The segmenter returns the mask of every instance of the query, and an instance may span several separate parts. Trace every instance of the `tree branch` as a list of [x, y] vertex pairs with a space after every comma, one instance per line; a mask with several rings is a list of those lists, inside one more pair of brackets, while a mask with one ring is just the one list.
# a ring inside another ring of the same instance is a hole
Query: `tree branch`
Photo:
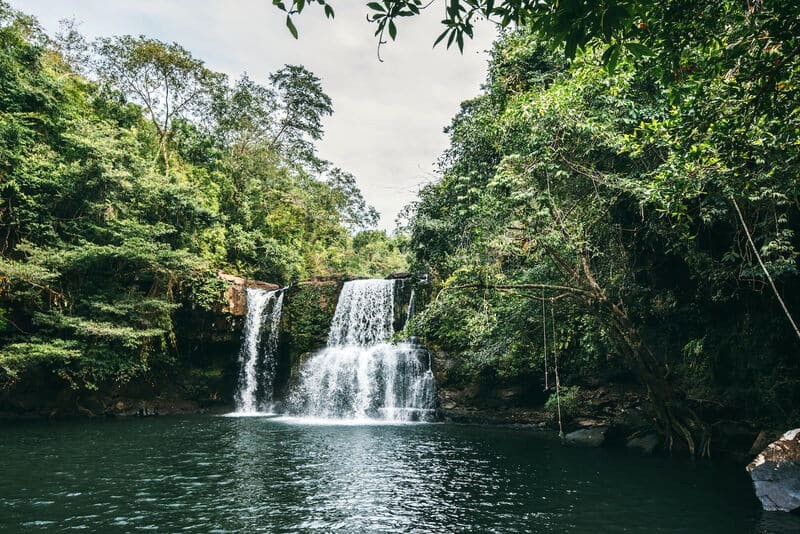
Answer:
[[800, 340], [800, 331], [785, 303], [778, 291], [773, 279], [766, 266], [754, 242], [750, 232], [746, 224], [741, 211], [737, 202], [733, 196], [730, 197], [748, 241], [752, 248], [756, 258], [770, 285], [786, 317], [799, 340]]
[[[558, 300], [567, 296], [579, 294], [591, 296], [591, 293], [583, 289], [569, 286], [531, 283], [527, 284], [492, 284], [473, 283], [469, 284], [463, 284], [443, 287], [441, 291], [461, 289], [486, 289], [509, 290], [550, 290], [563, 292], [556, 296], [543, 298], [547, 301]], [[543, 299], [540, 296], [538, 300]]]

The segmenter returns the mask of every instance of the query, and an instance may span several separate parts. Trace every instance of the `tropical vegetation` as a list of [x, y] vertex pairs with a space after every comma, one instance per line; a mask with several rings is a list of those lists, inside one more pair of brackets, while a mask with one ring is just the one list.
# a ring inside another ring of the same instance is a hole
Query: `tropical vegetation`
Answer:
[[442, 179], [423, 190], [409, 223], [416, 269], [431, 271], [443, 291], [416, 321], [416, 329], [432, 344], [460, 354], [464, 374], [490, 381], [515, 378], [541, 384], [542, 369], [552, 369], [559, 355], [563, 381], [577, 383], [590, 376], [631, 373], [645, 385], [655, 422], [664, 435], [698, 453], [707, 453], [712, 423], [732, 417], [779, 424], [795, 424], [800, 416], [800, 335], [794, 314], [800, 310], [798, 265], [800, 92], [797, 85], [800, 68], [800, 6], [793, 2], [720, 2], [613, 3], [630, 6], [648, 5], [647, 17], [625, 31], [625, 38], [640, 34], [637, 44], [610, 43], [600, 28], [585, 27], [599, 34], [575, 43], [554, 31], [555, 18], [537, 25], [525, 18], [520, 29], [506, 32], [493, 51], [483, 94], [464, 103], [448, 129], [452, 142], [442, 162]]
[[68, 23], [54, 39], [47, 36], [33, 19], [0, 2], [0, 387], [8, 387], [35, 370], [46, 369], [74, 389], [96, 388], [105, 383], [126, 381], [176, 364], [175, 312], [181, 307], [209, 308], [217, 304], [223, 285], [217, 278], [218, 270], [284, 285], [310, 276], [340, 273], [363, 274], [404, 266], [404, 258], [391, 237], [374, 229], [378, 213], [366, 204], [352, 175], [317, 156], [314, 144], [323, 136], [322, 122], [334, 109], [318, 78], [302, 66], [288, 65], [271, 74], [265, 86], [246, 76], [231, 82], [180, 46], [141, 36], [117, 36], [88, 42]]

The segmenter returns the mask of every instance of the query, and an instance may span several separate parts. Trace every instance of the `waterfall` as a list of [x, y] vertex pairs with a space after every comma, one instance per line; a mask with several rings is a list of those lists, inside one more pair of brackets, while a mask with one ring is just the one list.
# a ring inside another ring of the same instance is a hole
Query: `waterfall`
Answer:
[[393, 326], [394, 280], [361, 280], [346, 282], [343, 287], [337, 304], [328, 339], [328, 346], [367, 346], [374, 345], [391, 337], [394, 333]]
[[280, 321], [283, 299], [283, 290], [266, 290], [247, 288], [246, 292], [247, 306], [247, 314], [243, 334], [243, 340], [239, 355], [240, 369], [238, 388], [235, 400], [236, 413], [257, 413], [270, 411], [271, 407], [276, 366], [276, 356]]
[[[405, 325], [407, 325], [413, 316], [415, 312], [415, 295], [414, 288], [412, 288], [411, 291], [408, 305], [407, 310]], [[404, 326], [405, 329], [408, 326]]]
[[331, 326], [327, 347], [313, 355], [301, 369], [299, 385], [294, 389], [290, 399], [292, 411], [308, 416], [328, 418], [382, 419], [396, 421], [429, 419], [433, 416], [436, 403], [436, 387], [428, 353], [425, 349], [407, 342], [391, 343], [390, 339], [394, 334], [394, 280], [358, 280], [345, 283], [342, 289]]

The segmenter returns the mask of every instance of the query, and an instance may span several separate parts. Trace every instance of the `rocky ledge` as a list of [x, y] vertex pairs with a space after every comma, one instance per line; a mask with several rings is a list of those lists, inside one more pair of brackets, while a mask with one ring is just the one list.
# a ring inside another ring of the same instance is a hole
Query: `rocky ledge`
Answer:
[[764, 509], [768, 511], [780, 511], [787, 512], [800, 511], [800, 427], [784, 433], [779, 439], [771, 443], [746, 467], [752, 478], [756, 493]]
[[247, 303], [246, 290], [250, 288], [269, 290], [276, 290], [281, 287], [278, 285], [261, 281], [243, 278], [218, 271], [217, 276], [228, 284], [223, 296], [224, 300], [222, 311], [235, 316], [244, 316], [247, 312]]

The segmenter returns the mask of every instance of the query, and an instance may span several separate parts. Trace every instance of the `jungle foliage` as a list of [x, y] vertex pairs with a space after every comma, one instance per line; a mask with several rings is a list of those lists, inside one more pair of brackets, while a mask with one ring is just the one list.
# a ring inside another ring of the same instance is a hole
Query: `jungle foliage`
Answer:
[[800, 6], [793, 1], [670, 1], [647, 5], [647, 48], [628, 47], [626, 53], [611, 51], [604, 35], [589, 36], [578, 48], [533, 23], [508, 33], [495, 45], [483, 93], [464, 103], [448, 129], [451, 144], [441, 163], [441, 179], [423, 189], [409, 224], [416, 269], [431, 271], [442, 290], [415, 322], [418, 332], [430, 343], [460, 355], [463, 369], [485, 380], [522, 379], [541, 384], [545, 367], [552, 373], [554, 355], [559, 354], [563, 383], [576, 384], [588, 377], [629, 373], [643, 381], [652, 400], [654, 420], [663, 432], [701, 453], [707, 448], [708, 421], [736, 417], [790, 426], [800, 419], [800, 339], [791, 313], [800, 314], [800, 278], [798, 270], [800, 215], [800, 89]]
[[[374, 250], [392, 249], [392, 238], [371, 229], [378, 216], [364, 201], [352, 175], [317, 157], [313, 143], [322, 137], [322, 120], [334, 110], [317, 77], [301, 66], [289, 65], [272, 74], [266, 86], [244, 76], [232, 83], [181, 47], [140, 36], [121, 36], [87, 42], [68, 24], [56, 38], [47, 37], [34, 20], [0, 3], [0, 388], [17, 383], [32, 369], [49, 369], [74, 389], [95, 388], [106, 382], [121, 382], [176, 366], [175, 312], [178, 307], [211, 308], [222, 290], [216, 269], [285, 285], [308, 276], [340, 273], [369, 274], [376, 270]], [[395, 249], [394, 262], [402, 265], [402, 255]]]

